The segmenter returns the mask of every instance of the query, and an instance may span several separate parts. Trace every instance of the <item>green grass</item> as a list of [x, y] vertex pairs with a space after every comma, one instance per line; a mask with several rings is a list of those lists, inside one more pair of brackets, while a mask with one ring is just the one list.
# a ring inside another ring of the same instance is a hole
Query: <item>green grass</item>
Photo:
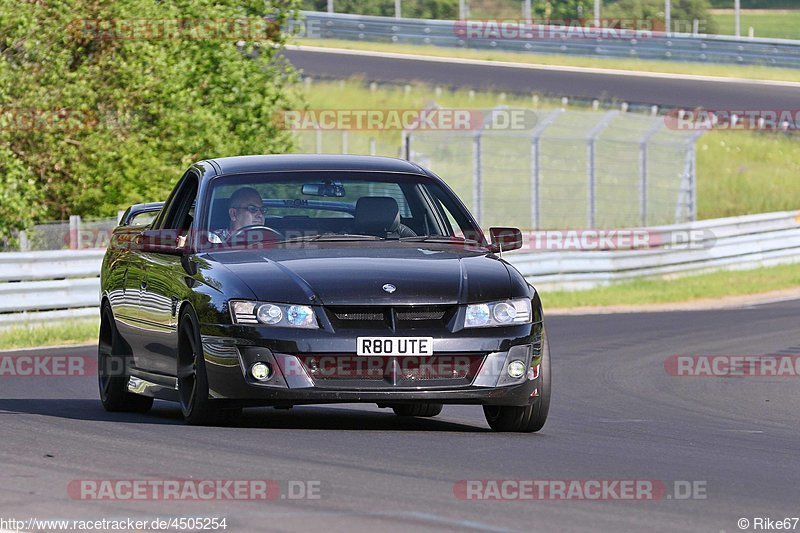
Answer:
[[[775, 211], [800, 209], [800, 138], [776, 133], [759, 133], [747, 131], [713, 131], [701, 136], [697, 144], [698, 186], [698, 218], [705, 219]], [[452, 91], [444, 90], [437, 94], [434, 87], [423, 85], [409, 85], [408, 91], [401, 86], [381, 86], [372, 91], [358, 79], [345, 82], [313, 82], [304, 95], [310, 109], [419, 109], [434, 102], [444, 107], [492, 108], [500, 104], [545, 110], [560, 106], [560, 102], [541, 98], [535, 104], [532, 98], [509, 94], [503, 99], [499, 93], [487, 92]], [[375, 139], [375, 154], [398, 157], [401, 140], [400, 131], [349, 131], [347, 137], [349, 153], [369, 153], [370, 138]], [[446, 179], [464, 199], [471, 197], [469, 174], [465, 166], [470, 164], [470, 154], [453, 148], [450, 159], [439, 161], [435, 170]], [[507, 169], [503, 179], [521, 189], [520, 199], [528, 197], [528, 174], [510, 171], [518, 162], [520, 153], [527, 153], [528, 148], [505, 142], [493, 147], [497, 167]], [[487, 211], [506, 217], [506, 223], [529, 227], [527, 203], [518, 210], [524, 213], [518, 220], [507, 220], [514, 210], [487, 204]], [[341, 151], [341, 133], [332, 131], [322, 134], [322, 152], [333, 153]], [[317, 146], [314, 131], [297, 134], [299, 152], [314, 152]], [[590, 109], [587, 105], [569, 104], [570, 109]], [[624, 132], [636, 134], [635, 128]], [[577, 156], [574, 164], [582, 164]]]
[[[755, 38], [769, 38], [800, 39], [800, 10], [742, 10], [741, 19], [741, 34], [747, 37], [749, 27], [753, 27]], [[733, 35], [735, 31], [734, 10], [712, 10], [712, 18], [717, 22], [719, 34]]]
[[[797, 264], [744, 271], [720, 272], [676, 278], [667, 277], [643, 279], [582, 291], [558, 291], [540, 290], [540, 295], [545, 309], [622, 305], [630, 305], [689, 302], [697, 300], [761, 293], [800, 286], [800, 269]], [[6, 350], [42, 346], [93, 343], [97, 340], [99, 325], [97, 320], [76, 320], [54, 324], [0, 330], [0, 349]]]
[[363, 42], [329, 39], [293, 39], [291, 44], [361, 50], [367, 50], [435, 56], [513, 62], [543, 65], [568, 66], [694, 75], [729, 77], [762, 80], [785, 81], [800, 81], [800, 70], [778, 68], [766, 66], [748, 66], [631, 59], [620, 59], [585, 57], [514, 52], [505, 52], [485, 50], [445, 48], [441, 47], [391, 43]]
[[93, 343], [97, 341], [99, 330], [99, 320], [91, 319], [64, 321], [52, 324], [21, 326], [0, 330], [0, 350], [69, 344]]
[[682, 277], [677, 279], [659, 278], [640, 279], [582, 291], [539, 291], [545, 309], [596, 306], [654, 304], [663, 303], [685, 302], [733, 296], [756, 294], [800, 286], [800, 268], [795, 264], [744, 271], [726, 271]]

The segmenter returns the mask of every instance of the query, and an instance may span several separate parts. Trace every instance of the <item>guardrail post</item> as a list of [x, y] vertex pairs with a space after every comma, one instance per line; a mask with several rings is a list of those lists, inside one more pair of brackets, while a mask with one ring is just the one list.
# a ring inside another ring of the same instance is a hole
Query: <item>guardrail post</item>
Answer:
[[596, 218], [596, 140], [600, 133], [606, 128], [613, 118], [620, 113], [617, 111], [609, 111], [604, 116], [590, 131], [587, 138], [587, 145], [588, 151], [587, 155], [588, 201], [587, 228], [595, 228]]
[[69, 245], [70, 249], [75, 250], [79, 248], [80, 227], [81, 223], [81, 217], [78, 215], [70, 215], [69, 222]]

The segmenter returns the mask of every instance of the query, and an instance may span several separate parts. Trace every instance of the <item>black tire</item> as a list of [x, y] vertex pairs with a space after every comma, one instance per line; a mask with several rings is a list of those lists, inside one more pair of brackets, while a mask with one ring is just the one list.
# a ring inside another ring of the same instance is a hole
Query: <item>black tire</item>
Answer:
[[128, 412], [145, 413], [151, 409], [153, 402], [153, 398], [132, 393], [128, 391], [128, 384], [130, 377], [127, 371], [127, 366], [131, 354], [129, 349], [117, 330], [115, 321], [109, 304], [104, 303], [101, 309], [101, 322], [98, 343], [98, 383], [100, 399], [105, 410], [111, 412]]
[[199, 324], [194, 312], [191, 308], [187, 308], [182, 311], [179, 323], [179, 342], [177, 375], [178, 391], [182, 413], [186, 421], [192, 425], [219, 425], [234, 422], [241, 416], [241, 408], [222, 408], [217, 402], [209, 397], [209, 390]]
[[547, 419], [549, 410], [551, 390], [551, 377], [549, 341], [543, 326], [542, 333], [542, 357], [539, 377], [536, 381], [536, 386], [539, 391], [539, 396], [529, 406], [483, 406], [484, 414], [489, 425], [496, 432], [536, 432], [542, 429]]
[[421, 403], [419, 404], [401, 404], [392, 406], [393, 411], [397, 416], [406, 417], [434, 417], [440, 414], [443, 408], [443, 404], [429, 403], [428, 404]]

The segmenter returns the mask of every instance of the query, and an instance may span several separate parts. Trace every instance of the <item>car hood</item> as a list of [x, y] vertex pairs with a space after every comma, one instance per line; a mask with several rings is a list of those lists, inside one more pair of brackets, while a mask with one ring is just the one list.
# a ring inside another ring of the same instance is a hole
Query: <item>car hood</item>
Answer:
[[419, 305], [454, 304], [508, 298], [512, 296], [510, 274], [505, 264], [494, 255], [451, 246], [431, 247], [402, 243], [361, 243], [327, 246], [321, 243], [294, 249], [231, 251], [212, 254], [209, 258], [229, 269], [251, 289], [258, 300], [288, 303], [317, 303], [329, 305]]

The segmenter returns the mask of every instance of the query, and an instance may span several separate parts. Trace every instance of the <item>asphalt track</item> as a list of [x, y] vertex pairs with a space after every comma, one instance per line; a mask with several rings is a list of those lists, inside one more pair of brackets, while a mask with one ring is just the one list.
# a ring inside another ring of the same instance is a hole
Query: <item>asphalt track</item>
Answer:
[[499, 90], [523, 94], [539, 93], [583, 99], [617, 100], [630, 103], [689, 108], [701, 107], [716, 110], [800, 110], [800, 88], [795, 86], [770, 85], [756, 82], [685, 79], [677, 75], [654, 77], [646, 75], [555, 70], [457, 62], [450, 63], [430, 60], [371, 56], [352, 52], [316, 51], [292, 49], [284, 52], [289, 61], [306, 74], [315, 77], [342, 79], [357, 76], [368, 81], [387, 82], [422, 82], [450, 87]]
[[[797, 320], [800, 300], [734, 310], [615, 315], [549, 317], [547, 322], [554, 356], [554, 395], [549, 422], [538, 435], [490, 433], [479, 406], [447, 406], [438, 418], [402, 420], [372, 405], [247, 410], [239, 427], [191, 427], [184, 424], [175, 405], [158, 401], [149, 415], [107, 413], [100, 407], [93, 377], [0, 377], [0, 518], [65, 518], [76, 519], [180, 517], [185, 516], [227, 517], [228, 531], [478, 530], [499, 531], [693, 531], [714, 533], [739, 531], [737, 519], [797, 517], [800, 513], [800, 439], [798, 377], [740, 378], [676, 377], [665, 372], [664, 361], [671, 354], [800, 354]], [[67, 485], [73, 479], [258, 479], [320, 481], [319, 500], [229, 501], [87, 501], [68, 497]], [[706, 499], [639, 501], [466, 501], [454, 497], [454, 482], [467, 479], [622, 480], [696, 481], [706, 485]], [[44, 353], [92, 357], [94, 347], [50, 349]]]

